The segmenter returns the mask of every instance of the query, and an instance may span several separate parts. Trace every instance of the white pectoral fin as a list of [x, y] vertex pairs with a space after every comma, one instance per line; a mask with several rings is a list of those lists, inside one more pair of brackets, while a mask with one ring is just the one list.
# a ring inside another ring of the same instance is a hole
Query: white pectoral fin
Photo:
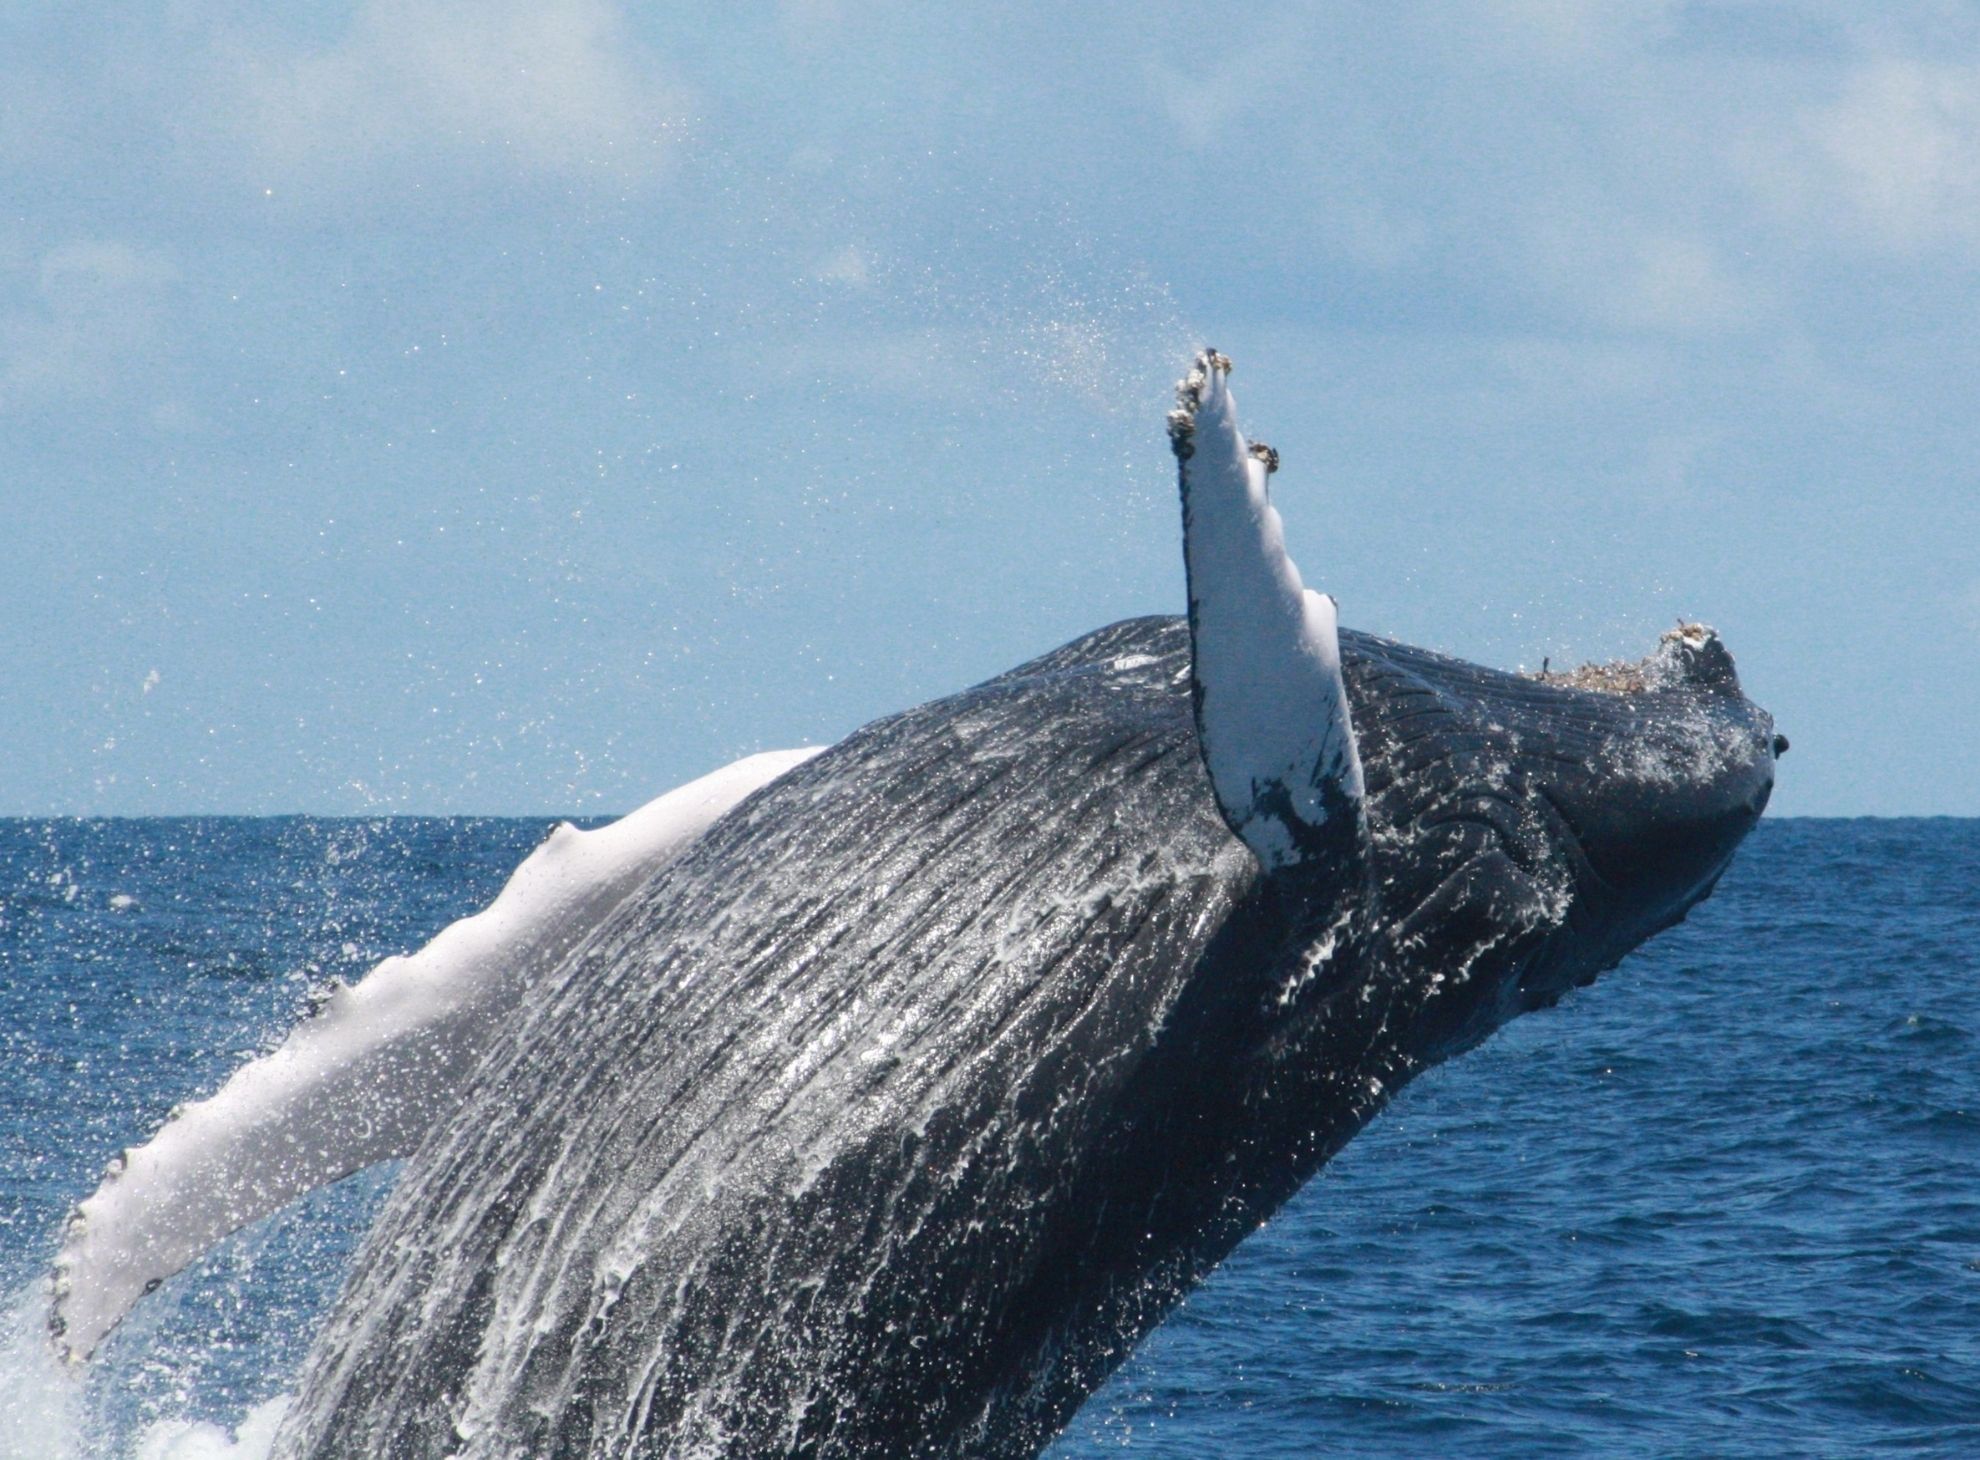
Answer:
[[176, 1111], [154, 1138], [115, 1160], [96, 1191], [76, 1207], [53, 1266], [51, 1324], [57, 1347], [72, 1359], [85, 1359], [143, 1295], [234, 1231], [355, 1170], [410, 1153], [434, 1122], [451, 1112], [453, 1096], [529, 983], [548, 975], [613, 908], [734, 804], [818, 751], [814, 748], [752, 755], [662, 796], [618, 821], [588, 833], [563, 824], [521, 864], [486, 910], [447, 926], [414, 955], [387, 959], [355, 986], [340, 987], [274, 1051], [239, 1068], [214, 1096]]
[[1227, 358], [1206, 351], [1178, 389], [1179, 407], [1170, 418], [1171, 437], [1178, 457], [1190, 609], [1194, 706], [1204, 761], [1223, 817], [1268, 870], [1300, 864], [1358, 832], [1364, 786], [1342, 671], [1334, 602], [1307, 589], [1286, 550], [1281, 519], [1271, 503], [1268, 484], [1277, 453], [1247, 441], [1238, 428]]

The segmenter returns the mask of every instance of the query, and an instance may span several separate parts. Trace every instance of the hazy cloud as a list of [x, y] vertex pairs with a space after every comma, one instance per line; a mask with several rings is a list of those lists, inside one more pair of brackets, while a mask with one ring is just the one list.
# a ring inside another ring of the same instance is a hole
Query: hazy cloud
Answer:
[[871, 283], [872, 271], [867, 255], [855, 245], [847, 246], [817, 261], [812, 270], [813, 277], [820, 282], [842, 285], [854, 289], [863, 289]]
[[1946, 245], [1970, 246], [1980, 241], [1980, 65], [1885, 59], [1857, 69], [1835, 102], [1805, 118], [1806, 134], [1818, 157], [1827, 164], [1832, 184], [1860, 224], [1883, 245], [1899, 253]]
[[1952, 606], [1955, 614], [1973, 634], [1980, 637], [1980, 579], [1976, 579], [1952, 597]]
[[362, 0], [346, 32], [329, 45], [305, 48], [223, 36], [214, 47], [217, 102], [186, 118], [186, 130], [247, 147], [250, 161], [279, 177], [317, 185], [326, 180], [353, 181], [440, 153], [500, 172], [627, 186], [648, 181], [666, 168], [684, 123], [684, 94], [665, 77], [657, 56], [631, 36], [620, 8], [606, 0]]
[[153, 341], [163, 294], [177, 273], [163, 256], [110, 240], [77, 240], [50, 249], [26, 265], [12, 268], [20, 298], [11, 309], [0, 305], [0, 407], [36, 403], [68, 394], [101, 394], [134, 367], [136, 360]]
[[1821, 87], [1776, 118], [1744, 114], [1733, 156], [1766, 222], [1789, 227], [1798, 247], [1811, 243], [1908, 259], [1931, 253], [1971, 253], [1980, 242], [1980, 63], [1962, 59], [1921, 61], [1885, 52], [1860, 58], [1850, 65], [1825, 67]]
[[1696, 236], [1652, 236], [1636, 241], [1613, 298], [1613, 318], [1623, 325], [1680, 333], [1704, 333], [1743, 321], [1750, 315], [1754, 297], [1729, 272], [1713, 245]]
[[1264, 103], [1258, 74], [1262, 64], [1268, 78], [1275, 69], [1270, 55], [1254, 52], [1230, 56], [1210, 65], [1197, 64], [1185, 69], [1161, 60], [1150, 60], [1145, 66], [1147, 84], [1168, 117], [1181, 144], [1193, 152], [1210, 148], [1234, 120]]
[[1535, 47], [1554, 57], [1583, 63], [1637, 48], [1664, 37], [1671, 28], [1671, 13], [1680, 8], [1673, 0], [1503, 0], [1483, 17], [1505, 28], [1518, 43]]

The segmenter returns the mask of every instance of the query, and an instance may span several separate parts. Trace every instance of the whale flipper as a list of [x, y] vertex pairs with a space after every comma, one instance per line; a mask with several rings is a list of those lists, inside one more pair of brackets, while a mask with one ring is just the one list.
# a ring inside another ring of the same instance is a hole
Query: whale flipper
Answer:
[[1351, 851], [1359, 834], [1364, 781], [1342, 671], [1335, 604], [1306, 587], [1285, 546], [1282, 522], [1269, 498], [1268, 480], [1278, 461], [1273, 449], [1247, 440], [1238, 428], [1227, 357], [1205, 350], [1178, 388], [1178, 408], [1170, 417], [1170, 437], [1179, 463], [1192, 646], [1193, 705], [1203, 758], [1224, 820], [1269, 871]]
[[744, 797], [818, 752], [804, 749], [754, 754], [676, 789], [607, 826], [583, 833], [565, 822], [519, 866], [487, 909], [447, 926], [414, 955], [386, 959], [357, 985], [339, 987], [273, 1051], [240, 1067], [212, 1097], [179, 1108], [152, 1139], [114, 1159], [98, 1189], [75, 1208], [53, 1267], [51, 1325], [58, 1346], [71, 1360], [85, 1360], [139, 1299], [234, 1231], [349, 1173], [411, 1153], [433, 1123], [451, 1112], [450, 1100], [530, 983], [548, 974], [622, 900]]

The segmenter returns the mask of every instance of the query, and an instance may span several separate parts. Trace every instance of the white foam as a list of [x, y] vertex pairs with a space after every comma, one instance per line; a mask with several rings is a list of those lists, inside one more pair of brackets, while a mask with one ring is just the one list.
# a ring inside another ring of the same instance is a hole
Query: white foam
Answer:
[[151, 1426], [140, 1439], [134, 1451], [134, 1460], [266, 1460], [272, 1451], [278, 1428], [292, 1401], [289, 1396], [278, 1396], [253, 1409], [232, 1432], [216, 1424], [178, 1419], [161, 1421]]
[[45, 1287], [38, 1280], [16, 1295], [7, 1312], [5, 1333], [0, 1334], [0, 1460], [58, 1460], [81, 1453], [84, 1408], [81, 1384], [61, 1364], [47, 1339]]
[[8, 1306], [0, 1339], [0, 1460], [93, 1460], [114, 1453], [136, 1460], [268, 1460], [280, 1422], [292, 1403], [290, 1395], [277, 1396], [256, 1406], [231, 1427], [181, 1416], [153, 1419], [134, 1435], [119, 1435], [92, 1406], [81, 1368], [63, 1364], [48, 1341], [44, 1285], [37, 1280], [18, 1292]]

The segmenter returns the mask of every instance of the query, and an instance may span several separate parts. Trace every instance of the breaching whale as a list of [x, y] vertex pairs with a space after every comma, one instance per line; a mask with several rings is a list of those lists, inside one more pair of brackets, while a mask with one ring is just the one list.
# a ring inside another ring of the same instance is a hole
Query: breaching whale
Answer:
[[[463, 1035], [459, 1099], [420, 1119], [396, 1096], [407, 1021], [352, 1028], [368, 979], [319, 1016], [363, 1058], [392, 1139], [354, 1152], [322, 1140], [285, 1176], [200, 1216], [206, 1236], [383, 1146], [417, 1146], [313, 1351], [277, 1452], [286, 1456], [1018, 1456], [1035, 1454], [1143, 1334], [1416, 1073], [1595, 976], [1704, 897], [1767, 802], [1780, 742], [1709, 629], [1680, 627], [1639, 664], [1572, 676], [1517, 677], [1347, 630], [1289, 561], [1268, 487], [1276, 456], [1240, 434], [1223, 357], [1206, 352], [1183, 385], [1170, 431], [1179, 462], [1190, 614], [1105, 628], [964, 693], [879, 721], [824, 752], [739, 777], [652, 851], [643, 882], [596, 895], [540, 944], [535, 977], [480, 980], [430, 1027]], [[157, 1212], [121, 1195], [205, 1155], [213, 1170], [249, 1169], [273, 1147], [252, 1133], [252, 1080], [174, 1124], [208, 1123], [155, 1163], [142, 1148], [78, 1216], [58, 1270], [57, 1324], [85, 1351], [147, 1281], [187, 1259], [142, 1240]], [[340, 1070], [305, 1051], [300, 1086], [335, 1095]]]

